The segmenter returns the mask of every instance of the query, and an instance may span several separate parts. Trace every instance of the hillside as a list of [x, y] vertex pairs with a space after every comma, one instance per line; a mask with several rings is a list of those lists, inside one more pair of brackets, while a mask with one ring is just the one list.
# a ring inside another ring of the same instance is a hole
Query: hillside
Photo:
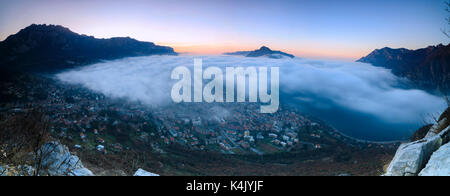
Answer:
[[448, 93], [450, 89], [450, 45], [439, 45], [435, 46], [429, 46], [429, 47], [416, 50], [410, 50], [402, 48], [400, 49], [394, 49], [386, 47], [384, 48], [375, 50], [367, 56], [360, 58], [357, 62], [369, 63], [375, 66], [384, 67], [392, 70], [395, 75], [408, 78], [419, 87], [428, 90], [439, 90]]
[[158, 46], [151, 42], [143, 42], [127, 37], [118, 37], [107, 39], [98, 39], [91, 36], [81, 35], [71, 31], [70, 29], [57, 25], [39, 25], [33, 24], [21, 30], [16, 34], [10, 36], [0, 43], [0, 67], [4, 69], [16, 71], [25, 71], [42, 72], [57, 71], [61, 69], [69, 68], [84, 64], [95, 62], [104, 59], [113, 59], [132, 56], [151, 55], [177, 55], [172, 48], [164, 46]]

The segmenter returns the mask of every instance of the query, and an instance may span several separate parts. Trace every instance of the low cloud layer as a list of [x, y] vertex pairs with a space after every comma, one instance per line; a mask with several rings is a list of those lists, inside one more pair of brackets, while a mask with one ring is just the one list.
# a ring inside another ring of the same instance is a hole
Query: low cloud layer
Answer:
[[181, 66], [193, 67], [193, 58], [203, 58], [203, 67], [214, 66], [220, 67], [231, 66], [276, 66], [280, 67], [280, 92], [283, 99], [292, 103], [302, 105], [323, 110], [332, 109], [337, 107], [392, 123], [399, 124], [413, 124], [422, 121], [425, 116], [436, 113], [443, 110], [445, 106], [443, 99], [429, 94], [423, 91], [414, 89], [407, 90], [399, 87], [408, 83], [398, 78], [388, 70], [361, 63], [324, 61], [299, 59], [284, 59], [250, 58], [227, 56], [150, 56], [148, 57], [136, 57], [104, 62], [85, 67], [81, 69], [65, 72], [57, 75], [58, 79], [70, 83], [81, 84], [90, 89], [103, 93], [108, 96], [126, 98], [143, 102], [155, 106], [171, 104], [170, 91], [176, 81], [170, 80], [170, 74], [173, 68]]

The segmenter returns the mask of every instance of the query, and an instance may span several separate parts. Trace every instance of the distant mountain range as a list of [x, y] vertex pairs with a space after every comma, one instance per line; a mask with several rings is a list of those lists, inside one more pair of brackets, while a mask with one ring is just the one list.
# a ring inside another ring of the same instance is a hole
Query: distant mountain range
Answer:
[[260, 47], [262, 48], [252, 51], [241, 51], [226, 53], [223, 54], [228, 55], [236, 55], [250, 57], [265, 57], [278, 59], [287, 57], [292, 58], [296, 57], [295, 56], [284, 52], [271, 50], [271, 49], [265, 46]]
[[[33, 24], [21, 30], [16, 34], [10, 36], [0, 43], [0, 69], [8, 71], [35, 72], [51, 72], [105, 60], [134, 56], [153, 55], [178, 55], [171, 47], [155, 45], [153, 42], [143, 42], [127, 37], [119, 37], [107, 39], [98, 39], [91, 36], [81, 35], [73, 32], [67, 28], [57, 25], [39, 25]], [[450, 45], [444, 45], [430, 46], [426, 48], [416, 50], [384, 48], [375, 50], [367, 56], [360, 59], [357, 61], [391, 69], [395, 75], [408, 78], [415, 83], [418, 87], [428, 90], [439, 90], [449, 94], [450, 90]], [[249, 57], [265, 57], [278, 59], [283, 58], [294, 58], [294, 55], [279, 51], [272, 50], [267, 47], [263, 46], [255, 51], [243, 51], [224, 53], [227, 55], [237, 55]]]
[[16, 34], [10, 36], [0, 43], [0, 67], [7, 70], [18, 71], [47, 72], [56, 71], [81, 65], [96, 62], [104, 59], [106, 60], [132, 56], [153, 55], [178, 55], [171, 47], [163, 46], [158, 46], [151, 42], [143, 42], [127, 37], [119, 37], [107, 39], [97, 39], [91, 36], [81, 35], [73, 32], [67, 28], [57, 25], [38, 25], [34, 24], [21, 30]]
[[410, 50], [402, 48], [400, 49], [394, 49], [386, 47], [384, 48], [375, 50], [367, 56], [357, 60], [358, 62], [369, 63], [375, 66], [384, 67], [392, 70], [395, 75], [408, 78], [419, 87], [424, 89], [433, 91], [438, 90], [445, 93], [450, 93], [450, 44], [445, 46], [446, 45], [428, 46], [430, 47], [414, 50]]

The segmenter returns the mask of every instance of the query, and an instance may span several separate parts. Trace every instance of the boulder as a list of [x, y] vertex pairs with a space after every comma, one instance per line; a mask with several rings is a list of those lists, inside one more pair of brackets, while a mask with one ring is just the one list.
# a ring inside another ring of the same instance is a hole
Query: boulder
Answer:
[[38, 153], [42, 160], [41, 165], [42, 170], [39, 175], [64, 176], [68, 175], [71, 176], [93, 176], [94, 174], [88, 169], [84, 167], [80, 159], [76, 156], [71, 154], [69, 150], [66, 146], [54, 141], [55, 142], [49, 142], [43, 145]]
[[418, 175], [420, 171], [424, 168], [432, 154], [444, 143], [448, 142], [449, 128], [448, 127], [442, 131], [434, 136], [428, 136], [423, 139], [414, 142], [402, 144], [398, 149], [392, 161], [387, 169], [385, 176], [414, 176]]
[[426, 163], [428, 159], [435, 150], [438, 149], [441, 144], [442, 140], [440, 137], [436, 136], [429, 139], [424, 139], [414, 142], [400, 145], [400, 146], [386, 172], [385, 176], [416, 176]]
[[157, 174], [155, 174], [144, 170], [140, 168], [140, 169], [137, 170], [133, 176], [160, 176]]
[[447, 143], [441, 147], [435, 152], [432, 155], [426, 166], [419, 174], [419, 176], [450, 176], [450, 143]]

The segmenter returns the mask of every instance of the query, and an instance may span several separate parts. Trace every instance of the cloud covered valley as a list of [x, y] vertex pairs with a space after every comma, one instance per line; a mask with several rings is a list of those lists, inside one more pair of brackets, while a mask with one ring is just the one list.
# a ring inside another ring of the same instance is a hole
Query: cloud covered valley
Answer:
[[80, 84], [90, 89], [114, 98], [124, 98], [134, 101], [138, 101], [156, 107], [174, 104], [170, 96], [171, 89], [176, 80], [171, 80], [171, 71], [178, 66], [186, 66], [193, 69], [194, 58], [203, 58], [203, 67], [216, 66], [225, 69], [226, 66], [241, 67], [252, 66], [256, 67], [265, 66], [278, 66], [280, 71], [280, 104], [298, 107], [305, 113], [315, 116], [329, 123], [346, 134], [360, 138], [376, 140], [387, 140], [402, 139], [423, 123], [430, 115], [438, 113], [445, 109], [445, 103], [443, 99], [421, 90], [408, 88], [408, 81], [394, 76], [389, 70], [362, 63], [300, 59], [301, 58], [287, 59], [252, 58], [229, 56], [153, 56], [126, 58], [112, 61], [107, 61], [87, 66], [79, 69], [67, 71], [56, 75], [59, 80], [73, 84]]

